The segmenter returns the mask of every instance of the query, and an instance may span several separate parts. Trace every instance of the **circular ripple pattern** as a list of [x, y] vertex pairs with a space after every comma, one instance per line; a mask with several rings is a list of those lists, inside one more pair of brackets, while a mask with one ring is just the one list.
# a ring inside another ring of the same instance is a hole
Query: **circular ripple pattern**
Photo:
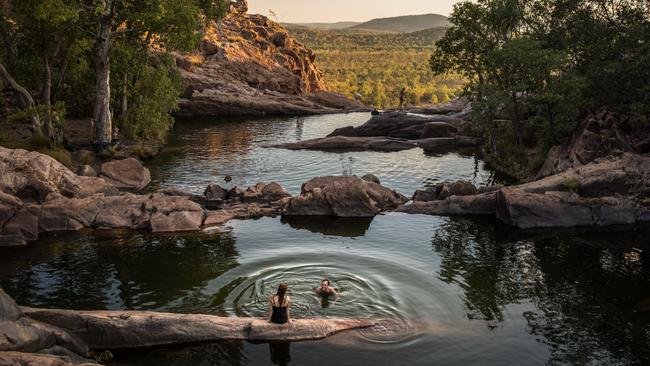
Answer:
[[[317, 261], [305, 261], [314, 253], [278, 258], [270, 258], [245, 264], [228, 272], [208, 285], [203, 292], [207, 296], [206, 303], [222, 306], [223, 312], [232, 316], [266, 316], [270, 299], [280, 283], [288, 283], [292, 304], [292, 318], [344, 317], [358, 317], [376, 320], [376, 326], [359, 331], [363, 338], [369, 342], [390, 343], [405, 343], [418, 337], [419, 331], [413, 319], [445, 319], [456, 304], [454, 299], [446, 297], [443, 291], [438, 290], [439, 284], [407, 266], [375, 258], [342, 254], [329, 254]], [[341, 296], [337, 299], [325, 299], [315, 294], [314, 290], [323, 278], [329, 278]], [[411, 284], [405, 284], [402, 277], [419, 278]], [[381, 271], [376, 269], [393, 267], [393, 271]], [[223, 298], [223, 304], [214, 304], [220, 301], [216, 298]], [[437, 306], [431, 304], [432, 299], [438, 302]]]

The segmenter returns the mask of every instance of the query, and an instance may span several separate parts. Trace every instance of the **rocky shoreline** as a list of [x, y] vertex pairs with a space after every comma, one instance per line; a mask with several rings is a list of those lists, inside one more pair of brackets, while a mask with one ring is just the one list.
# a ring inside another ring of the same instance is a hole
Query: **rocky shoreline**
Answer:
[[397, 192], [381, 185], [378, 178], [369, 175], [362, 178], [345, 176], [315, 178], [303, 184], [300, 195], [292, 196], [277, 183], [259, 183], [245, 189], [237, 187], [227, 190], [217, 185], [209, 185], [202, 196], [168, 188], [149, 193], [141, 193], [150, 181], [150, 172], [133, 158], [104, 163], [98, 176], [81, 176], [75, 174], [52, 158], [36, 152], [0, 148], [0, 247], [20, 247], [48, 232], [77, 231], [82, 229], [109, 230], [115, 229], [148, 230], [155, 233], [172, 232], [190, 232], [222, 225], [232, 219], [286, 216], [372, 217], [390, 211], [418, 214], [443, 215], [492, 215], [508, 225], [522, 229], [552, 227], [607, 226], [650, 221], [650, 157], [627, 153], [617, 157], [609, 157], [529, 183], [508, 187], [497, 186], [478, 189], [468, 182], [445, 183], [427, 191], [417, 191], [410, 200]]

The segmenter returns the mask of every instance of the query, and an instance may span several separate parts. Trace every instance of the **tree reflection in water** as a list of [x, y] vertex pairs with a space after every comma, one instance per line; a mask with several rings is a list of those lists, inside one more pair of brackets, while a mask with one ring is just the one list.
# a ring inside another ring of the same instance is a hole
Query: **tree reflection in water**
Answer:
[[237, 266], [238, 253], [235, 247], [235, 240], [227, 233], [218, 237], [203, 236], [199, 234], [166, 236], [141, 233], [120, 238], [106, 233], [97, 232], [87, 235], [66, 235], [56, 236], [12, 255], [8, 265], [0, 264], [0, 279], [11, 278], [0, 283], [21, 304], [76, 309], [97, 309], [103, 303], [108, 310], [127, 309], [132, 310], [145, 309], [174, 310], [167, 305], [184, 296], [186, 302], [199, 301], [192, 289], [199, 290], [210, 280]]
[[496, 327], [507, 318], [505, 309], [510, 305], [531, 303], [524, 315], [530, 332], [552, 348], [549, 363], [589, 364], [607, 359], [628, 362], [633, 359], [641, 363], [650, 362], [650, 283], [650, 259], [647, 227], [633, 231], [580, 233], [575, 231], [547, 232], [531, 234], [516, 232], [493, 223], [464, 219], [453, 219], [445, 222], [434, 234], [432, 241], [433, 248], [442, 258], [439, 276], [440, 280], [458, 285], [462, 290], [468, 318], [485, 321], [489, 327]]

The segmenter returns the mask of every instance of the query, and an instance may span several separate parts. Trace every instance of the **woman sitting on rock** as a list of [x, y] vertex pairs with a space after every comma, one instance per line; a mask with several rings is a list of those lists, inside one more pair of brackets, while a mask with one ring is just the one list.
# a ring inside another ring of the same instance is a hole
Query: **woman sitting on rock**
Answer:
[[269, 321], [276, 324], [283, 324], [287, 323], [291, 321], [290, 312], [291, 302], [291, 298], [286, 295], [288, 288], [287, 284], [284, 283], [279, 285], [277, 292], [270, 300], [269, 312]]

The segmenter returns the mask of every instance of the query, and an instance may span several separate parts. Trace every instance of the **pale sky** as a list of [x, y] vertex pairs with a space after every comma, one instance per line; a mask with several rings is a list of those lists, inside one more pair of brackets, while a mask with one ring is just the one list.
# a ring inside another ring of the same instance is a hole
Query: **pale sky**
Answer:
[[249, 13], [255, 13], [269, 16], [269, 10], [276, 12], [279, 22], [325, 22], [348, 21], [365, 21], [375, 18], [433, 13], [445, 15], [449, 15], [453, 6], [459, 0], [248, 0], [249, 6]]

